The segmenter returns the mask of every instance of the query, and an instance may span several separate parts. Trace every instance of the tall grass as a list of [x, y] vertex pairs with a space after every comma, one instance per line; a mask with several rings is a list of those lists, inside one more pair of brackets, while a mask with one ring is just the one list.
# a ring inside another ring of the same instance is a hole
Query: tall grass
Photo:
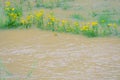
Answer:
[[6, 23], [5, 22], [6, 18], [5, 20], [5, 16], [3, 12], [4, 11], [3, 8], [0, 8], [0, 29], [6, 28], [5, 27]]

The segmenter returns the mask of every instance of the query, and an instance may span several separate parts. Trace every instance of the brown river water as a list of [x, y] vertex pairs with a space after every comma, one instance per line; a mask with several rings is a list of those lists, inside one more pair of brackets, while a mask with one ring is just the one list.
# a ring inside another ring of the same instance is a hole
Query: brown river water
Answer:
[[43, 31], [38, 30], [34, 29], [30, 30], [4, 30], [0, 31], [0, 80], [120, 80], [120, 38], [113, 37], [97, 38], [87, 38], [79, 35], [75, 35], [62, 33], [58, 33]]

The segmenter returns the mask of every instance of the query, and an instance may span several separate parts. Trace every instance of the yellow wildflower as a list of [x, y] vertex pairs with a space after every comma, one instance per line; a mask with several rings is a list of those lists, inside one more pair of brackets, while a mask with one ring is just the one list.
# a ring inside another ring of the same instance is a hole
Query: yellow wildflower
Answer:
[[51, 25], [53, 23], [49, 22], [48, 21], [48, 25]]
[[42, 13], [38, 13], [37, 12], [36, 17], [38, 17], [38, 18], [42, 16]]
[[77, 22], [74, 23], [75, 26], [79, 26], [79, 23]]
[[89, 26], [83, 26], [81, 29], [81, 31], [85, 31], [89, 30]]
[[9, 16], [13, 18], [15, 20], [17, 18], [17, 14], [13, 13], [9, 14]]
[[55, 20], [55, 18], [53, 17], [50, 19], [53, 23]]
[[43, 16], [44, 11], [42, 10], [36, 13], [36, 17], [38, 17], [38, 18], [42, 16]]
[[111, 23], [107, 25], [109, 26], [107, 27], [112, 27], [117, 28], [117, 24], [115, 23]]
[[51, 15], [47, 15], [48, 18], [51, 18]]
[[5, 4], [6, 7], [7, 5], [7, 7], [11, 5], [11, 4], [8, 0]]
[[67, 21], [66, 20], [62, 20], [62, 24], [65, 24]]
[[27, 18], [27, 20], [31, 20], [31, 16], [28, 15]]
[[50, 25], [50, 22], [48, 22], [48, 25]]
[[25, 18], [29, 21], [33, 18], [33, 15], [29, 15]]
[[92, 22], [92, 24], [91, 22], [92, 26], [97, 26], [98, 24], [98, 22]]
[[17, 18], [17, 14], [14, 14], [13, 17], [14, 20], [18, 19]]
[[110, 23], [109, 25], [108, 23], [108, 27], [110, 27], [114, 25]]
[[17, 18], [17, 14], [13, 13], [11, 13], [10, 12], [9, 17], [11, 17], [12, 20], [16, 20]]
[[16, 9], [14, 8], [10, 9], [13, 11]]
[[117, 28], [117, 24], [115, 22], [113, 25], [114, 28]]
[[21, 19], [21, 24], [24, 24], [22, 25], [26, 24], [26, 20], [25, 19]]
[[41, 13], [44, 13], [44, 10], [40, 10]]

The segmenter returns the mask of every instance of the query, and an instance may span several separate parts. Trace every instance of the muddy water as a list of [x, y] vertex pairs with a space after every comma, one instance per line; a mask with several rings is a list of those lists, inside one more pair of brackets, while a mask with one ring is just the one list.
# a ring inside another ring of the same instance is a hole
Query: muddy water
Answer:
[[50, 32], [46, 32], [38, 30], [32, 30], [10, 30], [0, 31], [0, 80], [120, 80], [120, 39], [118, 38], [88, 38], [77, 35], [73, 35], [61, 33], [61, 34]]

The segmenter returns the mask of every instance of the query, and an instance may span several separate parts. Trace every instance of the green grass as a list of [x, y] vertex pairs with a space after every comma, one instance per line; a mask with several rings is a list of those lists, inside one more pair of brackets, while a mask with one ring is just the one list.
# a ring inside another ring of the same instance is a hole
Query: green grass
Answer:
[[75, 14], [77, 13], [70, 15], [70, 17], [76, 20], [79, 20], [82, 21], [86, 19], [80, 14]]

